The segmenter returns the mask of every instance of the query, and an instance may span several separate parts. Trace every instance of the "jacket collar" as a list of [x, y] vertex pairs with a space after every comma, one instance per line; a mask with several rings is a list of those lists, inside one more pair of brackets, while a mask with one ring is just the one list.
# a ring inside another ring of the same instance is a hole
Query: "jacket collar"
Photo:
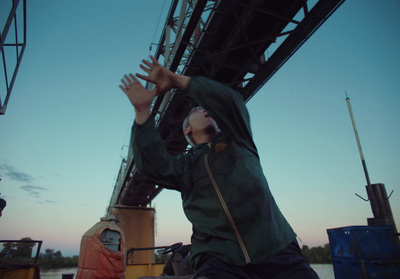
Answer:
[[[191, 150], [194, 152], [195, 151], [200, 150], [204, 148], [209, 148], [208, 145], [208, 143], [200, 143], [202, 144], [197, 144], [194, 146], [193, 146]], [[216, 143], [216, 142], [220, 141], [220, 140], [223, 136], [222, 132], [219, 132], [214, 138], [211, 143], [212, 144]]]

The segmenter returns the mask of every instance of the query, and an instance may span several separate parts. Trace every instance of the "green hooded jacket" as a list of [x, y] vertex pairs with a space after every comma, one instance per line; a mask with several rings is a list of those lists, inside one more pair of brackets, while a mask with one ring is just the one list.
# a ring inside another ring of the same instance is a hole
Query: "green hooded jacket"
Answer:
[[[249, 115], [241, 95], [226, 85], [201, 77], [192, 77], [186, 92], [189, 96], [205, 109], [216, 122], [221, 132], [214, 139], [211, 146], [205, 143], [194, 146], [186, 155], [170, 156], [167, 151], [151, 117], [142, 125], [133, 124], [132, 143], [136, 167], [145, 177], [162, 187], [180, 191], [185, 215], [193, 226], [191, 258], [195, 268], [202, 255], [211, 255], [227, 263], [242, 266], [248, 263], [259, 263], [283, 249], [297, 237], [279, 209], [271, 193], [262, 169], [256, 147], [252, 138]], [[226, 206], [231, 219], [227, 215], [212, 183], [213, 177]], [[208, 163], [212, 178], [208, 174], [204, 158], [206, 154]]]

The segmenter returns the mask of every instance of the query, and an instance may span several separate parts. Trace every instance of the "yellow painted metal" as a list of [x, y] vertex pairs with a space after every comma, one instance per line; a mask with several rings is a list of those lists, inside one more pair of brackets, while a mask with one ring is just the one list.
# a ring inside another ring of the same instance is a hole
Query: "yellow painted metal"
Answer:
[[[109, 209], [111, 214], [120, 221], [117, 225], [123, 230], [126, 244], [126, 249], [134, 248], [155, 247], [154, 230], [154, 216], [155, 212], [154, 208], [148, 208], [128, 206], [114, 206]], [[146, 251], [135, 251], [133, 257], [130, 257], [127, 264], [143, 264], [154, 263], [155, 259], [154, 254], [154, 250], [150, 250]]]
[[125, 273], [125, 278], [128, 279], [137, 279], [138, 277], [147, 276], [158, 276], [162, 273], [164, 265], [164, 264], [155, 263], [153, 264], [139, 264], [127, 265]]
[[39, 272], [37, 268], [38, 267], [17, 267], [19, 268], [1, 269], [0, 270], [0, 279], [33, 279], [40, 278], [39, 276]]

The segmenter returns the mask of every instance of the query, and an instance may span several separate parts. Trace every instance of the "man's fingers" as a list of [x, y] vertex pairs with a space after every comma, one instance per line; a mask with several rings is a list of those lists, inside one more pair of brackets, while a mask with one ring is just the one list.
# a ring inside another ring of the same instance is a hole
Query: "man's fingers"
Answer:
[[154, 66], [154, 62], [153, 64], [149, 62], [146, 60], [142, 59], [142, 63], [149, 67], [151, 70]]
[[124, 75], [124, 77], [121, 81], [123, 85], [118, 86], [126, 93], [126, 91], [127, 91], [134, 86], [136, 86], [141, 85], [141, 84], [137, 78], [131, 73], [130, 73], [128, 77], [128, 75]]
[[[142, 83], [136, 78], [139, 78], [145, 81], [150, 82], [150, 76], [152, 69], [156, 66], [160, 66], [160, 65], [156, 59], [152, 56], [150, 56], [152, 63], [149, 62], [145, 60], [142, 60], [143, 64], [140, 64], [140, 68], [149, 75], [144, 75], [137, 73], [134, 75], [130, 73], [129, 76], [125, 75], [124, 74], [124, 78], [121, 81], [123, 85], [118, 86], [125, 92], [129, 90], [133, 85], [137, 85]], [[156, 87], [156, 90], [158, 94], [159, 92], [158, 87]]]
[[149, 81], [148, 76], [142, 75], [138, 73], [136, 73], [136, 75], [137, 77], [146, 81]]
[[126, 75], [124, 75], [124, 79], [129, 86], [132, 86], [133, 83], [133, 79], [132, 81], [131, 78]]
[[129, 86], [125, 81], [124, 79], [121, 79], [121, 81], [125, 87], [126, 91]]
[[133, 84], [139, 84], [140, 83], [131, 72], [129, 75], [132, 80], [133, 80]]
[[149, 73], [154, 66], [155, 65], [143, 59], [142, 62], [144, 64], [148, 67], [149, 68], [147, 68], [141, 64], [140, 63], [140, 67], [148, 73]]
[[150, 56], [151, 59], [154, 65], [159, 66], [160, 65], [158, 61], [152, 56]]
[[[141, 69], [147, 73], [149, 75], [150, 75], [152, 70], [153, 70], [154, 66], [160, 66], [160, 65], [156, 59], [152, 56], [150, 56], [151, 59], [153, 63], [151, 63], [143, 59], [142, 62], [142, 63], [144, 63], [139, 65]], [[147, 81], [149, 80], [145, 78], [145, 76], [137, 74], [136, 75], [136, 76]]]
[[127, 90], [127, 89], [121, 85], [119, 85], [119, 87], [125, 94]]
[[147, 73], [150, 74], [151, 71], [152, 70], [146, 67], [141, 64], [140, 63], [140, 68]]

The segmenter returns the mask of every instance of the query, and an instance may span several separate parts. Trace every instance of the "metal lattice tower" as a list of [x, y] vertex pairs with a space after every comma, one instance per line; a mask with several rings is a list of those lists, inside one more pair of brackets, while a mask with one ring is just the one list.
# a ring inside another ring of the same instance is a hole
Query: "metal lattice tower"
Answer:
[[3, 65], [2, 69], [0, 71], [4, 77], [4, 84], [0, 82], [0, 115], [5, 114], [6, 109], [19, 68], [26, 45], [26, 0], [23, 0], [21, 5], [19, 0], [11, 0], [7, 3], [2, 3], [2, 7], [8, 11], [9, 10], [8, 16], [5, 22], [0, 22], [3, 28], [0, 34], [0, 49]]

